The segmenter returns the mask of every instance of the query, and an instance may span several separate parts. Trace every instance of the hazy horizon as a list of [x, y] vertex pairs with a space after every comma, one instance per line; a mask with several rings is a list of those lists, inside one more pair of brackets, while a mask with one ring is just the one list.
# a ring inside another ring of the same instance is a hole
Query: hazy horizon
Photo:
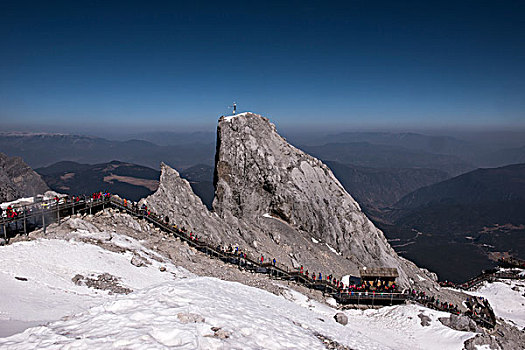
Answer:
[[[456, 127], [448, 126], [420, 128], [403, 126], [367, 126], [333, 125], [327, 124], [314, 126], [304, 125], [296, 126], [276, 123], [271, 119], [269, 121], [276, 124], [277, 131], [287, 138], [307, 144], [310, 139], [326, 137], [330, 135], [338, 135], [346, 133], [387, 133], [398, 134], [411, 133], [432, 136], [452, 137], [457, 139], [480, 144], [488, 144], [498, 143], [500, 148], [515, 148], [525, 146], [525, 127], [520, 127], [468, 126]], [[190, 125], [183, 126], [167, 125], [157, 128], [153, 127], [149, 128], [129, 126], [112, 125], [107, 123], [91, 127], [87, 126], [49, 125], [34, 124], [30, 125], [3, 124], [0, 128], [0, 132], [45, 133], [65, 134], [105, 138], [111, 140], [124, 141], [134, 139], [141, 139], [160, 144], [166, 144], [166, 137], [178, 135], [188, 136], [193, 135], [200, 136], [194, 141], [198, 143], [215, 142], [217, 119], [213, 124], [197, 127]], [[153, 138], [157, 135], [165, 136], [163, 142], [156, 142]], [[353, 142], [350, 138], [347, 142]]]

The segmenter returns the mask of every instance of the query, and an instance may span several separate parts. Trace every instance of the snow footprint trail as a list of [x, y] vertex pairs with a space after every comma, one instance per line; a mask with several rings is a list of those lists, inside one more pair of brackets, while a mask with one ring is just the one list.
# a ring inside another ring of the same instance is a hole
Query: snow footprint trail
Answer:
[[[26, 331], [8, 338], [0, 339], [0, 346], [12, 349], [55, 349], [64, 347], [85, 348], [97, 348], [162, 349], [167, 347], [178, 349], [324, 349], [324, 344], [313, 334], [317, 332], [356, 349], [389, 349], [356, 331], [328, 319], [323, 322], [313, 316], [309, 310], [270, 293], [236, 283], [227, 282], [212, 278], [197, 277], [168, 283], [127, 295], [119, 296], [118, 300], [95, 307], [80, 315]], [[177, 314], [189, 312], [200, 315], [204, 318], [204, 322], [182, 323]], [[213, 336], [212, 327], [219, 327], [231, 334], [227, 339], [219, 339]], [[253, 306], [255, 300], [260, 301], [261, 307], [257, 308]]]

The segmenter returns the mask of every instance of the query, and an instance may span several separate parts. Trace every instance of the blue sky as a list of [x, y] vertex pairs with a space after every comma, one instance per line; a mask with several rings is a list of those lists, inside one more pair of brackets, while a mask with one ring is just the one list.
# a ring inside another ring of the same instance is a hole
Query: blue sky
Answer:
[[49, 2], [3, 1], [0, 5], [0, 117], [5, 124], [64, 125], [74, 128], [121, 125], [128, 128], [164, 129], [213, 127], [218, 116], [228, 113], [227, 106], [236, 100], [240, 110], [250, 110], [267, 116], [280, 125], [307, 127], [330, 125], [337, 127], [442, 127], [446, 126], [501, 127], [525, 126], [525, 3], [521, 1], [428, 1], [264, 2], [116, 2]]

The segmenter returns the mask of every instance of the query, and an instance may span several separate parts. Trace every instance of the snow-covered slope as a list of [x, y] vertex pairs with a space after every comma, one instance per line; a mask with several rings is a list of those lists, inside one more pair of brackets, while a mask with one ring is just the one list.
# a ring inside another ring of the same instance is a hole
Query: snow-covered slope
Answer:
[[492, 283], [485, 283], [476, 291], [469, 294], [485, 297], [493, 307], [496, 316], [500, 317], [521, 329], [525, 329], [525, 282], [521, 281], [500, 281]]
[[[40, 239], [35, 241], [17, 243], [0, 248], [0, 254], [0, 287], [2, 296], [0, 303], [0, 336], [5, 336], [31, 325], [40, 324], [82, 311], [109, 299], [114, 299], [116, 295], [111, 295], [111, 287], [106, 290], [89, 288], [85, 285], [76, 285], [72, 279], [77, 275], [93, 279], [105, 273], [119, 278], [117, 285], [132, 290], [138, 290], [172, 280], [177, 276], [190, 276], [188, 272], [173, 265], [167, 261], [160, 262], [143, 256], [144, 266], [136, 267], [130, 263], [134, 255], [128, 251], [123, 253], [113, 252], [94, 245], [74, 241]], [[112, 241], [115, 246], [126, 247], [141, 247], [140, 243], [129, 237], [113, 234]], [[83, 232], [82, 236], [97, 239], [107, 238], [105, 233], [94, 234]], [[136, 249], [137, 253], [146, 248]], [[161, 267], [167, 271], [161, 272]], [[108, 281], [108, 287], [112, 284]]]
[[[442, 325], [436, 318], [447, 314], [412, 305], [390, 307], [379, 310], [347, 311], [350, 323], [344, 327], [333, 319], [336, 309], [312, 300], [292, 289], [279, 296], [260, 289], [208, 277], [199, 277], [171, 264], [156, 253], [142, 246], [142, 242], [116, 233], [99, 232], [93, 233], [79, 229], [66, 240], [40, 239], [28, 242], [20, 242], [0, 248], [0, 261], [3, 267], [0, 276], [3, 296], [0, 300], [0, 329], [5, 336], [38, 323], [42, 325], [5, 338], [0, 338], [0, 348], [19, 349], [77, 348], [86, 349], [116, 348], [137, 349], [173, 348], [178, 349], [324, 349], [328, 339], [353, 349], [461, 349], [465, 339], [472, 337], [472, 333], [454, 331]], [[119, 285], [134, 290], [128, 294], [116, 294], [75, 284], [72, 279], [75, 275], [96, 276], [105, 273], [117, 277]], [[111, 251], [86, 243], [88, 239], [111, 242]], [[419, 313], [430, 317], [430, 326], [422, 326]], [[135, 256], [145, 263], [138, 268], [130, 263]]]

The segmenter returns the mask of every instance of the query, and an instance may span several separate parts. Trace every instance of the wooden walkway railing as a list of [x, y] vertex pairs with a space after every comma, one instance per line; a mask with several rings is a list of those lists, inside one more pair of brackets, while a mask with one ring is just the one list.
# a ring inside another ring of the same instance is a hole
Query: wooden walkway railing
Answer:
[[52, 200], [32, 204], [16, 208], [19, 214], [14, 217], [1, 217], [0, 224], [3, 229], [3, 235], [6, 241], [14, 234], [26, 234], [38, 228], [43, 228], [44, 232], [49, 224], [53, 222], [60, 223], [62, 218], [77, 213], [85, 213], [90, 214], [111, 207], [127, 213], [137, 218], [145, 220], [162, 230], [169, 233], [209, 256], [251, 272], [266, 274], [271, 278], [293, 281], [308, 288], [321, 291], [325, 294], [332, 295], [340, 304], [390, 305], [405, 302], [406, 295], [398, 293], [352, 292], [338, 290], [337, 286], [326, 280], [314, 280], [297, 271], [281, 264], [263, 263], [247, 255], [240, 256], [238, 253], [226, 252], [207, 242], [192, 237], [187, 233], [166, 222], [160, 217], [153, 213], [148, 212], [135, 206], [126, 205], [127, 201], [114, 196], [107, 195], [100, 198], [84, 197], [77, 197], [73, 200], [68, 199]]

